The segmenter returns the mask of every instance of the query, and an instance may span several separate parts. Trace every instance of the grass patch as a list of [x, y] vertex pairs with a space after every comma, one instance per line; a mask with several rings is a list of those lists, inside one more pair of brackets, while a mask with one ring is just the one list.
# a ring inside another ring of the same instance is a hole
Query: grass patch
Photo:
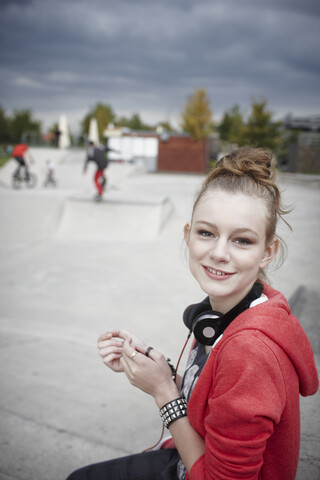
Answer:
[[6, 162], [12, 157], [9, 155], [2, 155], [1, 153], [0, 158], [0, 167], [1, 167], [6, 164]]

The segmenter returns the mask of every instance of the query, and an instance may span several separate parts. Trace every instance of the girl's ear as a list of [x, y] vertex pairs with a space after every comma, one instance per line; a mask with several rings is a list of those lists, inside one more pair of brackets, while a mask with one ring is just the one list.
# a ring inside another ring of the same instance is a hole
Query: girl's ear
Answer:
[[273, 260], [277, 253], [279, 248], [279, 241], [275, 236], [268, 245], [267, 245], [264, 253], [260, 263], [260, 269], [262, 269], [265, 267]]
[[190, 231], [191, 227], [189, 223], [187, 223], [184, 227], [184, 239], [187, 246], [188, 246], [189, 242], [190, 235]]

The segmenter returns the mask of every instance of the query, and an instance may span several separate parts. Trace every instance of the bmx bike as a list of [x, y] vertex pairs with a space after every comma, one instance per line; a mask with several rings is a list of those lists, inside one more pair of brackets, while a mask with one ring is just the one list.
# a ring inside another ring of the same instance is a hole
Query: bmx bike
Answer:
[[23, 174], [20, 168], [20, 171], [16, 172], [12, 175], [12, 188], [17, 189], [21, 188], [24, 183], [28, 188], [33, 188], [36, 186], [37, 182], [37, 176], [33, 173], [29, 171], [24, 170]]
[[52, 172], [49, 172], [47, 175], [43, 185], [45, 186], [43, 187], [55, 187], [57, 186], [57, 182], [55, 176]]

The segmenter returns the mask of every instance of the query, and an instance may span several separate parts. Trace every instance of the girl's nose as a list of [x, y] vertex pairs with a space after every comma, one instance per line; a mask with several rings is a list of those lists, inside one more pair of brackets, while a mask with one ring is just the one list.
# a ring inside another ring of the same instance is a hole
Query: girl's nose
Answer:
[[209, 254], [212, 259], [218, 262], [228, 262], [230, 258], [229, 248], [228, 243], [227, 241], [221, 238], [219, 238], [213, 244]]

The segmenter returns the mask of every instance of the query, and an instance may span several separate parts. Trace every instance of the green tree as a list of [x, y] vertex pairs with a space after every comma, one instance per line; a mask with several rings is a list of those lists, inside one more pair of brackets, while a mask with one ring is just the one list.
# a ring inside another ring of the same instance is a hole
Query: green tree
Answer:
[[0, 143], [9, 143], [11, 142], [11, 138], [9, 120], [6, 115], [5, 112], [1, 106], [0, 107]]
[[162, 121], [164, 122], [158, 122], [157, 126], [159, 127], [163, 127], [164, 130], [168, 132], [175, 132], [175, 129], [171, 126], [170, 122], [166, 121]]
[[91, 109], [89, 113], [85, 117], [81, 123], [82, 134], [85, 136], [88, 134], [90, 121], [93, 116], [97, 119], [98, 127], [99, 137], [102, 138], [103, 131], [108, 127], [109, 123], [114, 123], [115, 119], [115, 114], [112, 107], [107, 104], [97, 103], [95, 107]]
[[15, 110], [13, 116], [9, 122], [11, 134], [11, 138], [14, 143], [21, 142], [23, 134], [29, 133], [37, 135], [40, 135], [41, 127], [41, 122], [32, 119], [32, 113], [30, 109], [25, 109], [21, 110]]
[[266, 109], [267, 101], [265, 100], [258, 101], [252, 100], [251, 113], [247, 123], [243, 126], [241, 138], [239, 144], [242, 145], [251, 145], [257, 147], [263, 147], [275, 151], [279, 148], [281, 140], [281, 134], [280, 132], [281, 122], [272, 122], [272, 112]]
[[210, 102], [205, 89], [196, 89], [193, 94], [189, 96], [183, 111], [182, 114], [182, 122], [181, 126], [184, 132], [188, 133], [196, 140], [200, 140], [205, 138], [211, 133], [213, 129], [212, 112], [210, 108]]
[[153, 126], [144, 123], [138, 113], [133, 113], [131, 117], [127, 117], [123, 116], [118, 119], [115, 121], [115, 125], [119, 127], [126, 127], [136, 131], [141, 130], [153, 130]]
[[230, 110], [225, 113], [221, 122], [217, 128], [219, 134], [222, 141], [229, 142], [233, 144], [237, 144], [241, 143], [242, 132], [244, 124], [242, 116], [240, 112], [240, 109], [238, 105], [234, 105]]

